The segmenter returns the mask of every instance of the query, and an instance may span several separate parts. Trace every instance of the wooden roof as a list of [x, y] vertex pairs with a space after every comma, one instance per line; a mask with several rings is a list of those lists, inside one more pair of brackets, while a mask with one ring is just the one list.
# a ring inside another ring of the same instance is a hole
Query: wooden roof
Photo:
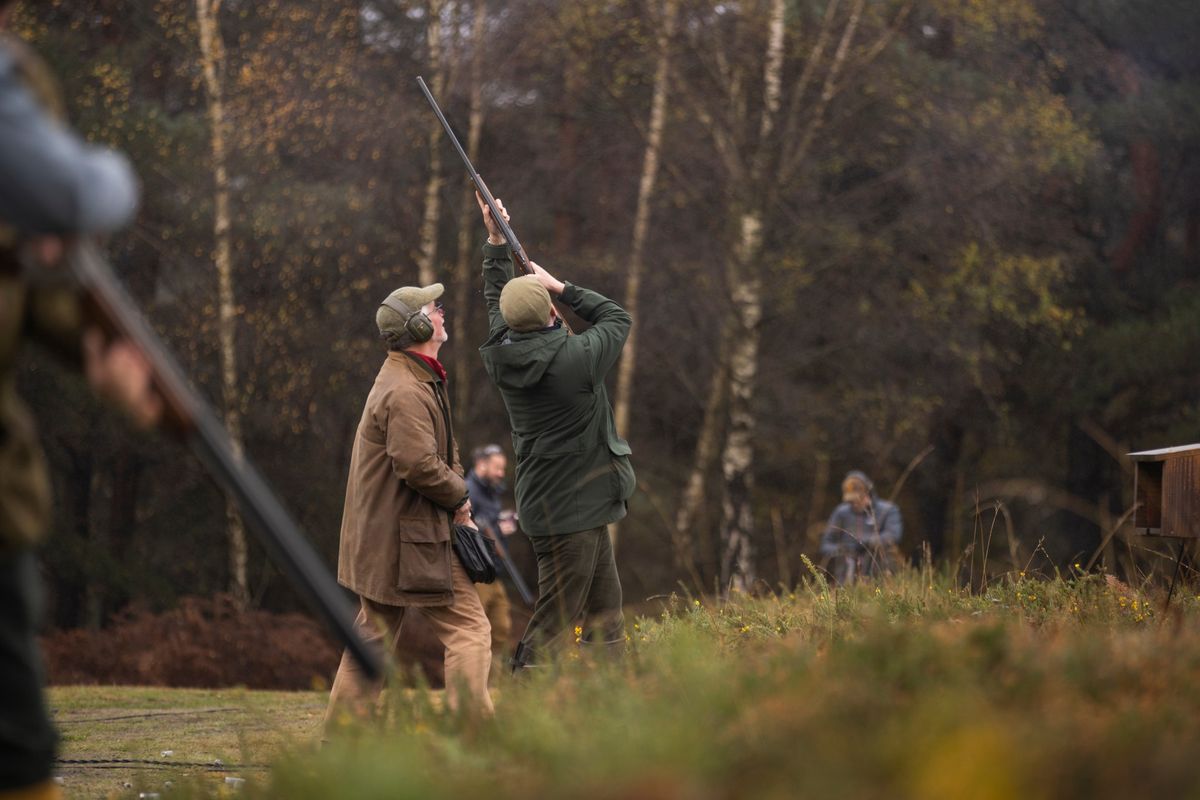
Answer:
[[1192, 453], [1200, 455], [1200, 443], [1195, 444], [1129, 453], [1128, 456], [1132, 461], [1161, 461], [1180, 456]]

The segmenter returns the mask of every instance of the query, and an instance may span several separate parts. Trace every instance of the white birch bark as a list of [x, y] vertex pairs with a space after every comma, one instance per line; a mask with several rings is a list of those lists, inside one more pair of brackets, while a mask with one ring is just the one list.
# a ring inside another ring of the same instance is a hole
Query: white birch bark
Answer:
[[739, 269], [731, 284], [731, 297], [734, 314], [728, 378], [729, 426], [721, 461], [724, 483], [723, 500], [721, 582], [723, 590], [748, 591], [756, 578], [752, 538], [754, 527], [752, 498], [754, 486], [753, 462], [754, 454], [753, 440], [756, 424], [753, 402], [759, 355], [759, 325], [762, 314], [762, 283], [756, 262], [762, 246], [762, 211], [753, 210], [742, 213], [735, 263]]
[[[196, 0], [196, 10], [210, 130], [214, 177], [214, 260], [218, 281], [218, 329], [221, 363], [221, 379], [224, 419], [235, 455], [240, 458], [243, 452], [243, 441], [235, 341], [237, 311], [232, 274], [230, 196], [227, 162], [227, 129], [220, 72], [224, 69], [225, 54], [217, 20], [221, 0]], [[244, 524], [233, 500], [226, 500], [226, 511], [231, 591], [236, 603], [244, 607], [249, 601], [247, 570], [248, 553]]]
[[739, 212], [738, 240], [733, 259], [735, 270], [729, 281], [733, 312], [728, 394], [729, 402], [729, 428], [721, 461], [724, 482], [723, 501], [721, 582], [724, 590], [746, 591], [750, 589], [756, 579], [753, 546], [754, 435], [756, 419], [753, 406], [759, 356], [759, 326], [762, 315], [762, 279], [759, 265], [763, 239], [763, 202], [769, 147], [781, 105], [785, 22], [785, 0], [772, 0], [769, 17], [768, 44], [763, 76], [764, 103], [749, 185], [741, 189], [743, 200]]

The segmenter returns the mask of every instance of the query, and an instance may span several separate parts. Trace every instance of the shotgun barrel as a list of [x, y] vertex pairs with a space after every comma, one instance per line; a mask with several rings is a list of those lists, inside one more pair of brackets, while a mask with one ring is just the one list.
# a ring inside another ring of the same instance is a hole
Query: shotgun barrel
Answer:
[[320, 615], [372, 679], [383, 675], [379, 655], [368, 649], [353, 627], [354, 611], [343, 592], [298, 527], [249, 460], [235, 448], [230, 435], [214, 411], [190, 385], [178, 363], [139, 312], [137, 307], [94, 244], [82, 240], [72, 247], [67, 259], [73, 274], [84, 290], [91, 318], [111, 336], [125, 337], [141, 351], [151, 369], [153, 384], [164, 400], [164, 427], [184, 440], [224, 491], [233, 499], [268, 551], [313, 608]]
[[[473, 183], [490, 210], [493, 219], [498, 224], [512, 253], [514, 261], [524, 274], [533, 274], [529, 257], [510, 226], [501, 213], [491, 192], [477, 171], [422, 77], [418, 76], [417, 81], [422, 91], [440, 122], [445, 132], [461, 158]], [[560, 311], [559, 316], [568, 332], [573, 332]]]

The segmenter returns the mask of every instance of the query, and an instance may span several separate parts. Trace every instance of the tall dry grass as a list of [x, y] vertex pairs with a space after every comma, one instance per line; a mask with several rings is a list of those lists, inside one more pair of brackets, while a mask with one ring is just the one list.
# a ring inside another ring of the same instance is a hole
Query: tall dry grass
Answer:
[[[948, 574], [926, 566], [871, 584], [833, 590], [813, 569], [808, 582], [794, 592], [765, 597], [735, 596], [724, 602], [677, 596], [659, 616], [629, 621], [629, 655], [618, 663], [591, 664], [570, 653], [558, 665], [520, 681], [502, 680], [492, 721], [445, 713], [430, 693], [396, 694], [377, 722], [348, 732], [323, 748], [302, 748], [281, 759], [269, 775], [243, 789], [245, 797], [296, 798], [626, 797], [630, 798], [823, 797], [890, 798], [1200, 797], [1200, 597], [1180, 591], [1164, 620], [1161, 601], [1100, 576], [1080, 574], [1046, 580], [1014, 573], [971, 593]], [[182, 791], [192, 796], [214, 796], [221, 787], [201, 783]]]

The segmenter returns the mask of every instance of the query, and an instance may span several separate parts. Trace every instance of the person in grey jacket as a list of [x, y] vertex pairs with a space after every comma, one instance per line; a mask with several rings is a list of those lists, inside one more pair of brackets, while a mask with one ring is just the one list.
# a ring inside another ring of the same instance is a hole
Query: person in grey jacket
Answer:
[[874, 490], [874, 484], [866, 474], [856, 470], [848, 473], [842, 483], [843, 502], [836, 507], [828, 522], [820, 543], [820, 554], [832, 563], [835, 582], [840, 585], [853, 582], [857, 577], [870, 577], [892, 570], [898, 559], [897, 545], [902, 535], [903, 525], [900, 510], [895, 504], [878, 497]]

